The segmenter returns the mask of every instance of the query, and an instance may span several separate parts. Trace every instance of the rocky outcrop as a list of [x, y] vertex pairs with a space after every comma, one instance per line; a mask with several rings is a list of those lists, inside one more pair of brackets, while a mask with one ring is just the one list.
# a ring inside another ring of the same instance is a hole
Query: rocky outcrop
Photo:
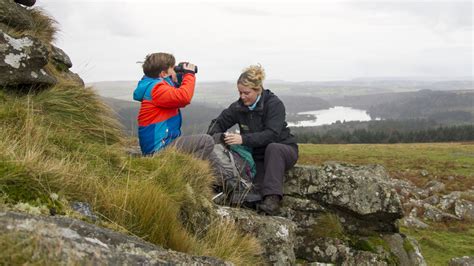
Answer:
[[[72, 66], [72, 62], [65, 52], [53, 45], [43, 37], [38, 36], [37, 22], [34, 21], [33, 10], [21, 6], [15, 3], [11, 0], [0, 1], [0, 87], [26, 88], [26, 92], [33, 88], [46, 88], [57, 84], [59, 79], [78, 86], [84, 86], [84, 83], [78, 75], [69, 70]], [[40, 29], [47, 31], [54, 31], [54, 29]], [[35, 16], [42, 16], [37, 13]], [[47, 28], [48, 25], [41, 25]]]
[[312, 166], [297, 166], [288, 173], [285, 183], [285, 194], [281, 215], [296, 223], [296, 230], [295, 253], [297, 258], [312, 262], [334, 263], [338, 265], [384, 265], [391, 264], [414, 265], [425, 265], [424, 260], [415, 241], [398, 233], [397, 220], [403, 216], [402, 206], [397, 193], [391, 185], [390, 179], [382, 166], [359, 166], [335, 163], [329, 163], [320, 167]]
[[[388, 176], [382, 166], [356, 166], [333, 163], [324, 165], [320, 167], [308, 166], [300, 166], [296, 167], [288, 173], [285, 183], [285, 195], [289, 196], [292, 202], [286, 204], [286, 216], [290, 217], [315, 213], [323, 209], [328, 209], [340, 216], [345, 229], [351, 232], [356, 232], [361, 228], [370, 228], [375, 231], [386, 232], [399, 232], [395, 221], [403, 216], [402, 205], [396, 192], [390, 185]], [[302, 200], [306, 201], [305, 206], [313, 206], [302, 211], [301, 206], [295, 206], [291, 203]]]
[[383, 167], [377, 166], [358, 166], [334, 163], [329, 163], [322, 166], [297, 166], [288, 173], [285, 183], [285, 195], [280, 216], [261, 216], [253, 211], [219, 206], [217, 212], [221, 217], [233, 220], [242, 230], [257, 237], [264, 248], [264, 257], [269, 264], [290, 265], [295, 264], [295, 258], [310, 263], [332, 263], [338, 265], [426, 265], [416, 241], [398, 233], [397, 220], [403, 216], [402, 206], [397, 194], [391, 185], [390, 180]]
[[[21, 248], [23, 243], [27, 243], [36, 247], [31, 252], [30, 262], [39, 261], [50, 263], [57, 262], [63, 264], [112, 265], [232, 265], [232, 264], [215, 258], [195, 256], [161, 248], [144, 241], [136, 237], [119, 233], [77, 220], [64, 217], [46, 217], [10, 212], [0, 212], [0, 237], [2, 241], [6, 241]], [[20, 253], [25, 251], [17, 250], [16, 252]], [[10, 252], [16, 251], [10, 248]]]

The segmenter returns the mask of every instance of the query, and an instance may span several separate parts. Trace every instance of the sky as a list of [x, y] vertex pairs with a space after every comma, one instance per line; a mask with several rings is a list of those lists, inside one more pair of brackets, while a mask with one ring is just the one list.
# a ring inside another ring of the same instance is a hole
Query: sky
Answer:
[[126, 1], [96, 0], [38, 0], [37, 4], [58, 21], [60, 30], [54, 43], [69, 55], [74, 65], [71, 70], [79, 74], [86, 82], [129, 80], [139, 80], [143, 74], [140, 63], [148, 53], [164, 52], [173, 53], [178, 62], [183, 61], [195, 63], [199, 68], [198, 81], [235, 81], [246, 66], [258, 63], [266, 70], [267, 80], [307, 81], [349, 80], [354, 78], [399, 77], [414, 77], [424, 79], [464, 79], [473, 77], [473, 1], [419, 1], [399, 0], [395, 1], [323, 0], [304, 1], [300, 0], [238, 0], [188, 1], [184, 0]]

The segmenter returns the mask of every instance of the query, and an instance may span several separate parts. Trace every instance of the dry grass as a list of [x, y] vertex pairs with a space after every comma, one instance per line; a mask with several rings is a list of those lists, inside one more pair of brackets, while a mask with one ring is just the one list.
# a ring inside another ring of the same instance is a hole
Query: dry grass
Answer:
[[262, 247], [254, 237], [240, 233], [233, 221], [225, 220], [219, 220], [210, 225], [210, 229], [204, 238], [199, 241], [203, 244], [201, 246], [205, 250], [201, 250], [200, 254], [210, 256], [217, 256], [233, 262], [237, 265], [262, 265], [263, 261], [260, 255], [263, 251]]
[[[55, 41], [56, 35], [58, 31], [58, 25], [57, 21], [47, 14], [47, 13], [44, 9], [37, 7], [33, 7], [35, 8], [23, 10], [32, 18], [33, 23], [30, 25], [26, 24], [18, 25], [11, 25], [15, 23], [7, 23], [6, 27], [2, 30], [10, 35], [19, 38], [26, 35], [29, 35], [36, 38], [45, 44], [49, 44]], [[8, 16], [12, 16], [11, 14]]]
[[34, 7], [30, 12], [34, 22], [33, 27], [30, 31], [31, 34], [45, 43], [51, 43], [55, 41], [55, 38], [58, 31], [58, 24], [56, 20], [49, 15], [47, 13], [44, 9], [38, 7]]

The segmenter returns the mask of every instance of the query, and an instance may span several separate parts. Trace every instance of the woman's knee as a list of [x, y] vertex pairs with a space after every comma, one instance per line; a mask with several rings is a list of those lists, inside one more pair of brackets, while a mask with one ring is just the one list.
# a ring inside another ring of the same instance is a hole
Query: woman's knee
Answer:
[[281, 145], [282, 145], [284, 144], [276, 143], [270, 143], [270, 145], [269, 143], [265, 149], [265, 155], [267, 152], [272, 153], [279, 152], [281, 149]]

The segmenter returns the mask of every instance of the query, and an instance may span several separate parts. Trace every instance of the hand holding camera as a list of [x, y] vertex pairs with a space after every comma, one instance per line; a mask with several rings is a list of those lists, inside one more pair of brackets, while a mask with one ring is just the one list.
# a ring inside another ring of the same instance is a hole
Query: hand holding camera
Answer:
[[194, 64], [186, 62], [181, 62], [176, 66], [174, 67], [174, 71], [178, 74], [182, 74], [190, 72], [195, 73], [196, 73], [198, 72], [198, 68]]

